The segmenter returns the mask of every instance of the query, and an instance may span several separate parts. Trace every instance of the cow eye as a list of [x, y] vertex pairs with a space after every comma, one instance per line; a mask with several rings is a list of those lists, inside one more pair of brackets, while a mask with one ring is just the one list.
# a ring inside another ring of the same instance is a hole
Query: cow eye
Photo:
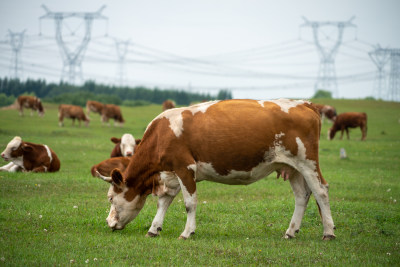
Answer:
[[111, 197], [109, 197], [109, 202], [113, 203], [112, 202], [113, 198]]

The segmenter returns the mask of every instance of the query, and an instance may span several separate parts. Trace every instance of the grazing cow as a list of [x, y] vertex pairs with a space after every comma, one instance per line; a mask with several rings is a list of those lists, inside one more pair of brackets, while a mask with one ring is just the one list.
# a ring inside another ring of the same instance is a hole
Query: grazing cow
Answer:
[[334, 119], [335, 121], [337, 115], [336, 110], [333, 106], [318, 104], [314, 103], [314, 104], [317, 108], [321, 116], [322, 123], [323, 122], [325, 117], [331, 121], [334, 122]]
[[136, 146], [140, 143], [141, 139], [136, 139], [130, 134], [125, 134], [120, 138], [112, 137], [111, 140], [115, 145], [115, 146], [111, 153], [110, 157], [119, 157], [123, 156], [124, 157], [131, 156], [134, 154]]
[[72, 105], [60, 104], [59, 107], [59, 114], [58, 112], [59, 120], [59, 125], [61, 128], [64, 124], [63, 123], [64, 118], [71, 118], [72, 120], [72, 125], [76, 124], [75, 123], [75, 119], [77, 119], [79, 123], [79, 128], [81, 125], [81, 121], [85, 121], [85, 126], [88, 126], [90, 120], [85, 114], [82, 108], [83, 107]]
[[170, 109], [175, 108], [175, 102], [171, 100], [165, 100], [162, 105], [162, 110], [164, 111]]
[[117, 168], [122, 171], [125, 170], [128, 165], [130, 161], [130, 157], [116, 157], [108, 159], [107, 159], [91, 167], [91, 173], [93, 177], [99, 176], [99, 174], [105, 176], [110, 176], [113, 169]]
[[97, 101], [94, 101], [88, 100], [86, 104], [86, 110], [88, 117], [90, 113], [91, 112], [98, 113], [100, 116], [102, 113], [102, 109], [103, 111], [104, 104], [101, 103]]
[[118, 121], [121, 126], [122, 126], [125, 121], [124, 120], [121, 112], [120, 107], [113, 104], [105, 104], [102, 111], [101, 118], [102, 122], [107, 124], [109, 119], [114, 119], [114, 124], [115, 126]]
[[194, 234], [196, 226], [195, 217], [197, 202], [196, 182], [205, 180], [234, 185], [246, 185], [258, 181], [275, 171], [285, 180], [289, 180], [295, 197], [295, 207], [293, 216], [285, 235], [286, 238], [292, 238], [299, 229], [311, 192], [315, 197], [322, 217], [323, 229], [323, 239], [328, 240], [334, 238], [334, 225], [329, 204], [328, 185], [320, 172], [318, 152], [321, 123], [318, 110], [308, 101], [280, 99], [271, 101], [237, 100], [213, 101], [183, 108], [170, 109], [160, 114], [148, 125], [141, 142], [124, 172], [114, 168], [110, 177], [98, 176], [111, 184], [108, 192], [108, 196], [111, 206], [107, 221], [109, 227], [114, 230], [122, 229], [135, 218], [143, 207], [148, 195], [152, 193], [158, 196], [157, 212], [148, 232], [147, 236], [157, 236], [161, 230], [166, 211], [175, 196], [182, 190], [187, 213], [187, 223], [179, 238], [185, 239]]
[[1, 153], [1, 157], [6, 161], [10, 161], [10, 163], [0, 168], [0, 171], [4, 171], [13, 172], [20, 171], [45, 172], [57, 172], [60, 168], [60, 162], [57, 156], [52, 149], [51, 149], [46, 145], [36, 144], [22, 141], [21, 137], [16, 136], [9, 142], [5, 150]]
[[367, 114], [365, 113], [353, 112], [346, 112], [348, 113], [343, 113], [338, 115], [331, 129], [328, 130], [328, 139], [331, 140], [333, 139], [337, 131], [341, 130], [341, 135], [340, 139], [342, 139], [344, 130], [346, 131], [347, 137], [349, 140], [349, 132], [348, 128], [353, 128], [360, 127], [362, 133], [362, 137], [361, 141], [366, 139], [367, 131]]
[[26, 96], [22, 95], [18, 97], [17, 100], [19, 111], [20, 116], [23, 116], [23, 107], [31, 109], [31, 116], [33, 115], [32, 112], [32, 110], [36, 111], [37, 109], [39, 117], [44, 115], [44, 109], [40, 99], [34, 96]]

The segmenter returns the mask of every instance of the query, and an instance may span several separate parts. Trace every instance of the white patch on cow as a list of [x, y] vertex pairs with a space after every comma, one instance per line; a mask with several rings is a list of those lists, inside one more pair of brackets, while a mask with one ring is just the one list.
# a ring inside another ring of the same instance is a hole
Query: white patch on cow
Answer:
[[136, 144], [135, 140], [132, 134], [127, 134], [127, 133], [122, 136], [120, 145], [121, 153], [124, 157], [127, 156], [132, 156], [134, 153], [135, 148]]
[[263, 108], [264, 106], [264, 104], [265, 100], [261, 100], [257, 101]]
[[[274, 103], [280, 107], [283, 112], [289, 113], [290, 108], [293, 108], [299, 105], [301, 105], [305, 103], [310, 103], [309, 101], [299, 100], [282, 99], [278, 99], [276, 100], [269, 100], [266, 102], [270, 102]], [[261, 104], [261, 101], [258, 102], [263, 106], [264, 106], [264, 100]]]
[[21, 137], [17, 136], [15, 136], [7, 145], [5, 150], [1, 153], [4, 154], [6, 158], [11, 159], [11, 153], [14, 149], [15, 150], [21, 145], [22, 141]]
[[150, 122], [146, 129], [147, 132], [147, 130], [154, 121], [159, 119], [166, 118], [168, 119], [170, 123], [170, 127], [174, 133], [176, 137], [179, 137], [182, 133], [184, 129], [183, 128], [183, 121], [182, 112], [187, 111], [191, 111], [194, 116], [197, 112], [200, 112], [205, 113], [209, 107], [220, 101], [211, 101], [209, 102], [201, 103], [199, 104], [187, 107], [170, 109], [163, 112]]
[[[53, 159], [52, 156], [51, 152], [48, 146], [46, 145], [44, 145], [45, 148], [47, 152], [47, 154], [50, 160], [50, 164], [51, 163]], [[46, 170], [47, 172], [47, 167]]]
[[7, 164], [1, 167], [0, 166], [0, 171], [15, 172], [20, 168], [20, 167], [12, 162], [11, 162]]
[[178, 178], [174, 172], [166, 171], [162, 171], [161, 173], [160, 171], [160, 176], [161, 182], [160, 187], [157, 193], [158, 197], [159, 196], [167, 194], [173, 196], [174, 196], [179, 192], [180, 188], [180, 184], [178, 180]]

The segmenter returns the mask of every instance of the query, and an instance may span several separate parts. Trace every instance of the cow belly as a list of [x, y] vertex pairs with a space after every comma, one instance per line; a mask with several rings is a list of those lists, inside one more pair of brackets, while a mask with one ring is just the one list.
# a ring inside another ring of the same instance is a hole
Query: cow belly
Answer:
[[195, 171], [196, 175], [196, 180], [197, 182], [205, 180], [210, 181], [226, 184], [233, 185], [247, 185], [255, 182], [267, 176], [279, 168], [282, 164], [267, 162], [263, 162], [258, 165], [249, 171], [244, 171], [230, 170], [227, 175], [221, 175], [216, 172], [211, 163], [197, 162], [199, 163], [191, 165], [187, 167]]

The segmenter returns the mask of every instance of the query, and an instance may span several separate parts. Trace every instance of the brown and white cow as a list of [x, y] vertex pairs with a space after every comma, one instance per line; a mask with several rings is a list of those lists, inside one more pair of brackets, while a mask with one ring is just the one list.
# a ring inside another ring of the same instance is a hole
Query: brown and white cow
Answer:
[[353, 112], [345, 112], [347, 113], [342, 113], [338, 115], [331, 129], [328, 130], [328, 139], [331, 140], [335, 137], [336, 132], [340, 130], [341, 131], [341, 135], [340, 139], [342, 139], [344, 130], [346, 131], [347, 137], [349, 140], [349, 132], [348, 128], [353, 128], [360, 127], [362, 133], [362, 137], [361, 140], [365, 140], [366, 139], [367, 131], [367, 114], [365, 113]]
[[74, 105], [60, 104], [59, 107], [59, 114], [58, 112], [59, 120], [59, 125], [61, 128], [64, 124], [63, 122], [64, 118], [71, 118], [72, 120], [72, 125], [76, 124], [75, 123], [75, 119], [77, 119], [79, 123], [79, 128], [81, 125], [81, 121], [85, 121], [85, 126], [88, 126], [90, 120], [85, 114], [82, 108], [82, 107]]
[[175, 108], [175, 102], [171, 100], [165, 100], [162, 105], [162, 110], [164, 111], [170, 109]]
[[97, 101], [94, 101], [88, 100], [86, 104], [86, 110], [88, 117], [90, 113], [91, 112], [98, 113], [100, 116], [102, 113], [102, 109], [103, 111], [104, 104], [101, 103]]
[[119, 106], [112, 104], [105, 104], [102, 111], [101, 118], [102, 122], [104, 123], [108, 123], [109, 119], [114, 119], [114, 124], [115, 126], [117, 122], [122, 126], [125, 121], [124, 120]]
[[27, 108], [31, 109], [31, 116], [33, 115], [32, 112], [32, 110], [37, 111], [39, 116], [43, 116], [44, 114], [44, 109], [40, 99], [34, 96], [26, 96], [22, 95], [17, 98], [17, 102], [20, 116], [23, 116], [23, 108]]
[[335, 237], [328, 195], [328, 185], [320, 172], [318, 150], [321, 125], [320, 117], [316, 109], [309, 101], [280, 99], [271, 101], [237, 100], [213, 101], [183, 108], [170, 109], [160, 114], [148, 125], [141, 142], [124, 172], [114, 168], [110, 177], [100, 177], [111, 184], [108, 195], [111, 206], [107, 221], [109, 227], [114, 230], [122, 229], [135, 218], [143, 207], [148, 195], [152, 193], [158, 196], [157, 212], [148, 232], [147, 236], [157, 236], [161, 230], [166, 211], [176, 195], [182, 190], [187, 213], [187, 220], [185, 228], [179, 238], [187, 239], [195, 232], [196, 224], [195, 217], [197, 202], [197, 194], [196, 183], [205, 180], [234, 185], [246, 185], [257, 181], [276, 171], [280, 175], [289, 180], [295, 197], [295, 207], [293, 216], [285, 235], [286, 238], [292, 238], [299, 229], [311, 193], [313, 193], [319, 206], [323, 225], [323, 239], [329, 240]]
[[136, 139], [130, 134], [125, 133], [121, 138], [112, 137], [111, 140], [115, 145], [115, 146], [112, 151], [110, 157], [119, 157], [123, 156], [124, 157], [131, 156], [134, 154], [136, 146], [140, 143], [141, 139]]
[[91, 172], [92, 176], [96, 177], [100, 175], [101, 176], [110, 176], [113, 169], [117, 168], [122, 171], [125, 170], [128, 165], [130, 161], [130, 157], [114, 157], [105, 160], [93, 166], [92, 165]]
[[321, 116], [322, 123], [323, 122], [325, 117], [331, 121], [334, 122], [334, 119], [335, 121], [337, 115], [336, 110], [333, 106], [327, 105], [318, 104], [314, 103], [314, 104], [317, 108]]
[[12, 172], [21, 171], [44, 172], [54, 172], [60, 170], [60, 162], [57, 156], [52, 149], [51, 149], [46, 145], [36, 144], [22, 141], [21, 137], [16, 136], [9, 142], [5, 150], [1, 153], [1, 157], [6, 161], [10, 161], [10, 163], [0, 168], [0, 171], [5, 171]]

